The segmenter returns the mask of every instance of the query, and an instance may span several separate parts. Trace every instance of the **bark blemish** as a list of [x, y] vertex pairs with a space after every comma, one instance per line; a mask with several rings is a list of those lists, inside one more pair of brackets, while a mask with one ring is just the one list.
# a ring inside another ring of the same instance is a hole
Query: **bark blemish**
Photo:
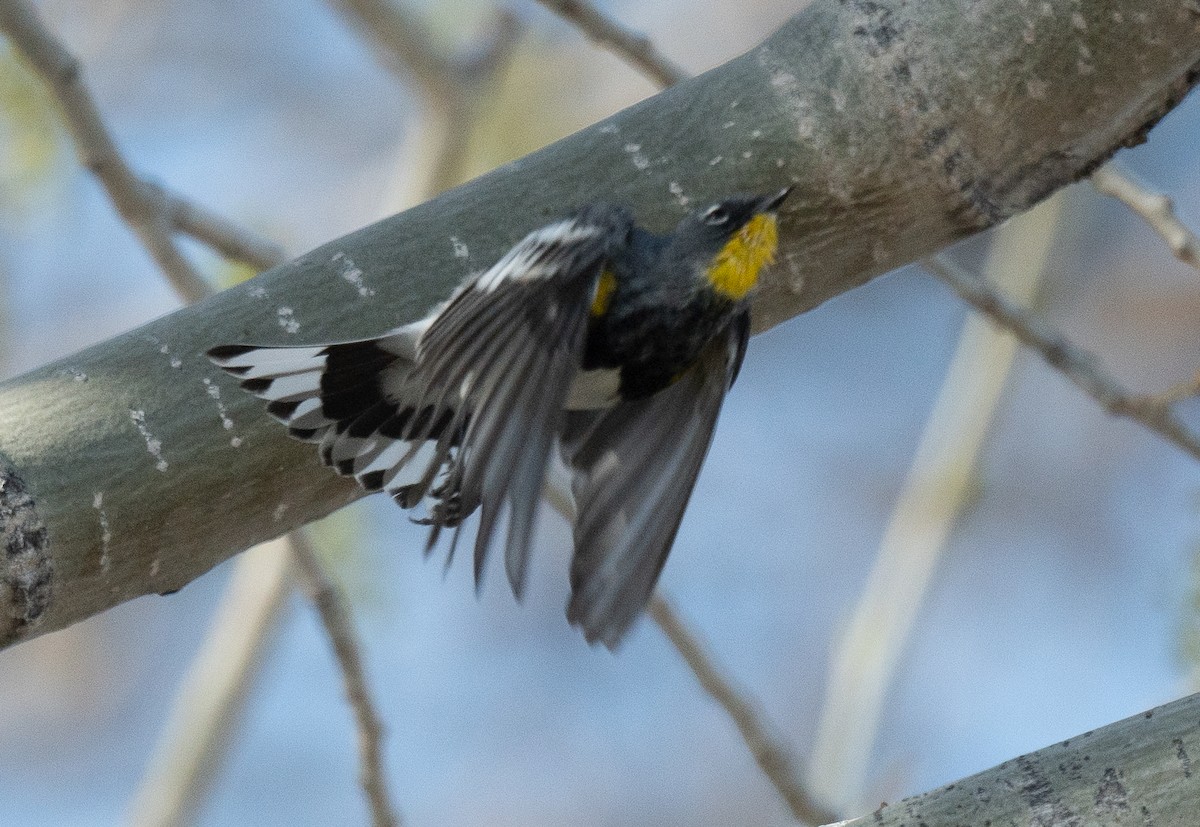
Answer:
[[52, 597], [53, 563], [48, 551], [47, 528], [37, 512], [36, 503], [22, 481], [11, 468], [0, 467], [0, 594], [0, 643], [11, 642], [23, 637], [28, 629], [39, 622], [50, 605]]

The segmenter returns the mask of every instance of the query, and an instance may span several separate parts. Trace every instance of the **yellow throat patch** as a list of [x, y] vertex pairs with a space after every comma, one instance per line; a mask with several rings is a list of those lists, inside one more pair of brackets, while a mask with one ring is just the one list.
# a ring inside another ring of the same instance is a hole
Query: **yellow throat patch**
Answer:
[[722, 295], [736, 301], [743, 299], [756, 284], [762, 267], [773, 262], [777, 246], [777, 223], [774, 214], [760, 214], [753, 217], [724, 247], [717, 255], [706, 275], [713, 288]]

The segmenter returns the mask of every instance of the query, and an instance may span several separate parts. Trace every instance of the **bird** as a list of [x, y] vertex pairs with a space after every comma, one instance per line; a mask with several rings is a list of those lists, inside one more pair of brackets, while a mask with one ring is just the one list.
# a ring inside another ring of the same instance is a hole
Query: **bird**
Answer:
[[480, 512], [473, 553], [477, 589], [501, 517], [507, 514], [504, 565], [515, 598], [523, 595], [538, 504], [555, 449], [569, 473], [575, 508], [568, 617], [589, 642], [615, 650], [645, 607], [665, 562], [712, 439], [721, 406], [742, 365], [750, 331], [751, 299], [763, 268], [775, 261], [779, 210], [791, 187], [769, 194], [736, 194], [686, 214], [672, 231], [658, 235], [638, 225], [629, 207], [596, 201], [527, 234], [493, 265], [467, 280], [424, 318], [368, 339], [301, 346], [226, 344], [208, 349], [207, 357], [267, 404], [266, 409], [296, 439], [317, 444], [321, 462], [372, 492], [384, 491], [404, 509], [424, 508], [417, 522], [431, 525], [427, 554], [445, 529], [453, 529], [447, 566], [466, 518]]

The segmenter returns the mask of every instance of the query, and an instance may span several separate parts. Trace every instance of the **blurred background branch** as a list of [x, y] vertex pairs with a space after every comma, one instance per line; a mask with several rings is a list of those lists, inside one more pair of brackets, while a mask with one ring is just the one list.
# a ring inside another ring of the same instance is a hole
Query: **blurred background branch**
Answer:
[[594, 5], [586, 0], [538, 0], [541, 4], [578, 28], [590, 39], [614, 53], [647, 76], [661, 88], [673, 85], [687, 77], [687, 72], [668, 59], [656, 46], [651, 38], [622, 26], [618, 21], [607, 16]]
[[1119, 200], [1140, 217], [1165, 241], [1173, 254], [1181, 261], [1194, 268], [1200, 269], [1200, 239], [1177, 217], [1173, 201], [1163, 194], [1153, 192], [1137, 181], [1126, 171], [1122, 170], [1116, 162], [1110, 161], [1095, 171], [1089, 179], [1098, 192]]
[[456, 56], [446, 57], [430, 48], [431, 37], [422, 22], [396, 0], [329, 0], [331, 4], [373, 48], [383, 65], [417, 93], [418, 111], [410, 137], [406, 139], [392, 175], [393, 181], [381, 204], [380, 214], [396, 213], [465, 181], [468, 150], [487, 96], [507, 68], [523, 28], [517, 14], [503, 7], [495, 10], [484, 35]]
[[[870, 803], [867, 776], [883, 705], [957, 518], [973, 497], [976, 466], [1016, 357], [1017, 340], [979, 318], [968, 315], [902, 488], [889, 515], [867, 583], [834, 647], [810, 765], [809, 783], [816, 794], [842, 812], [859, 812]], [[1028, 304], [1036, 295], [1064, 208], [1061, 194], [1003, 225], [994, 235], [984, 272], [992, 283], [1014, 300]]]
[[[413, 73], [425, 71], [432, 65], [433, 73], [425, 72], [434, 80], [427, 85], [420, 81], [416, 81], [418, 109], [434, 109], [448, 114], [453, 108], [453, 103], [446, 103], [462, 92], [462, 87], [452, 83], [443, 83], [434, 76], [443, 69], [437, 65], [439, 62], [461, 66], [470, 65], [477, 56], [493, 53], [497, 42], [503, 43], [503, 38], [492, 39], [487, 37], [483, 38], [483, 45], [477, 49], [463, 50], [458, 57], [447, 59], [439, 58], [440, 52], [427, 46], [428, 40], [426, 27], [416, 25], [414, 20], [407, 20], [408, 16], [402, 7], [391, 4], [369, 3], [353, 3], [347, 2], [335, 4], [338, 8], [342, 8], [347, 17], [353, 20], [372, 17], [397, 21], [415, 25], [404, 31], [419, 33], [414, 41], [406, 45], [402, 44], [396, 47], [379, 47], [376, 53], [386, 55], [393, 52], [397, 55], [406, 54], [407, 58], [394, 57], [388, 58], [394, 66], [411, 65]], [[454, 184], [465, 167], [466, 140], [459, 144], [444, 144], [450, 151], [449, 155], [433, 158], [420, 156], [425, 150], [411, 150], [394, 167], [399, 173], [394, 177], [404, 185], [400, 189], [411, 187], [412, 197], [401, 192], [392, 192], [385, 201], [384, 211], [390, 211], [414, 200], [424, 200], [417, 190], [423, 190], [429, 192], [438, 191]], [[266, 581], [267, 591], [274, 589], [273, 583], [283, 582], [275, 592], [276, 599], [266, 596], [254, 597], [249, 604], [242, 604], [245, 608], [231, 611], [235, 617], [241, 612], [247, 612], [243, 616], [254, 621], [245, 625], [253, 627], [245, 630], [250, 635], [244, 640], [251, 646], [261, 646], [261, 643], [254, 643], [255, 637], [260, 641], [269, 635], [270, 628], [275, 622], [272, 618], [278, 617], [279, 598], [288, 590], [285, 577], [268, 570], [262, 575]], [[782, 767], [783, 771], [771, 776], [773, 781], [782, 793], [793, 813], [801, 817], [786, 790], [787, 786], [796, 781], [798, 774], [795, 766], [789, 759], [789, 749], [767, 737], [764, 748], [763, 742], [748, 736], [747, 742], [761, 765], [765, 768], [769, 766]], [[436, 137], [440, 134], [444, 135], [448, 130], [456, 138], [471, 132], [478, 121], [478, 116], [474, 115], [463, 117], [457, 114], [442, 118], [443, 125], [437, 128], [423, 129], [421, 125], [425, 120], [416, 119], [412, 128], [405, 131], [406, 144], [415, 141], [415, 145], [427, 145], [436, 150], [443, 143]], [[773, 729], [766, 722], [754, 717], [754, 710], [759, 705], [743, 695], [718, 692], [713, 695], [722, 703], [727, 711], [739, 723], [739, 727], [744, 733], [745, 729], [739, 719], [739, 715], [735, 710], [741, 707], [748, 708], [752, 723], [756, 721], [760, 729], [766, 730]], [[705, 659], [703, 649], [699, 647], [691, 647], [674, 643], [680, 652], [687, 658], [689, 666], [698, 677], [703, 685], [707, 685], [703, 676], [715, 674], [718, 684], [721, 680], [721, 673], [716, 672], [711, 657]], [[218, 708], [226, 711], [215, 714], [214, 718], [224, 718], [223, 724], [228, 727], [230, 722], [237, 718], [228, 712], [242, 704], [237, 698], [238, 689], [225, 689], [218, 686], [209, 700]], [[1147, 398], [1161, 405], [1167, 405], [1191, 397], [1195, 393], [1196, 381], [1181, 382], [1164, 393]], [[715, 639], [719, 648], [731, 654], [731, 666], [736, 667], [740, 675], [749, 671], [751, 675], [754, 667], [751, 654], [744, 650], [729, 646], [726, 640], [726, 647], [720, 647], [722, 641], [719, 636]], [[236, 240], [223, 248], [221, 243], [213, 242], [211, 246], [224, 254], [235, 253], [240, 246], [252, 246], [247, 243], [236, 241], [238, 225], [230, 225], [217, 233], [217, 238], [230, 237]], [[254, 672], [261, 668], [263, 658], [247, 656], [244, 660], [251, 661], [247, 669], [241, 671], [236, 680], [230, 680], [231, 685], [251, 680]], [[789, 672], [791, 659], [785, 656], [780, 656], [776, 654], [786, 674], [792, 676], [788, 679], [801, 684], [807, 675], [795, 673], [811, 673], [815, 670], [797, 667], [794, 672]], [[171, 224], [183, 232], [190, 232], [185, 228], [194, 222], [188, 218], [186, 209], [180, 208], [175, 216], [170, 219]], [[549, 704], [542, 703], [538, 711], [539, 717], [549, 722], [549, 727], [554, 725], [554, 713]], [[670, 606], [659, 596], [655, 602], [655, 611], [656, 621], [663, 612], [662, 607], [666, 607], [665, 611], [670, 611]], [[629, 33], [630, 37], [627, 41], [636, 44], [640, 42], [650, 46], [652, 56], [656, 51], [648, 39]], [[820, 362], [820, 349], [826, 345], [822, 341], [816, 353], [811, 349], [805, 351], [805, 359]], [[763, 646], [755, 647], [776, 653], [786, 651], [781, 647], [772, 645], [768, 642], [760, 641]], [[209, 640], [209, 648], [215, 651], [225, 651], [226, 644], [217, 642], [217, 637]], [[798, 706], [803, 704], [799, 695], [793, 695], [790, 690], [783, 695]], [[826, 545], [810, 537], [806, 526], [804, 536], [813, 547]], [[356, 23], [356, 28], [363, 32], [370, 32], [373, 24], [369, 23]], [[539, 751], [553, 759], [553, 749], [539, 744]], [[659, 619], [660, 625], [670, 638], [672, 625], [669, 621], [665, 623]], [[202, 707], [203, 703], [184, 701], [182, 695], [179, 700], [180, 705], [192, 705], [196, 708]], [[858, 368], [851, 368], [848, 362], [845, 378], [852, 383], [852, 375]], [[739, 386], [741, 392], [746, 394], [749, 378], [744, 378]], [[602, 669], [621, 669], [621, 662], [610, 665], [606, 661]], [[798, 660], [799, 665], [810, 663], [815, 659], [801, 656]], [[695, 641], [695, 635], [684, 628], [679, 640], [685, 640], [689, 633]], [[702, 735], [706, 743], [719, 740], [711, 737], [711, 733], [706, 732]], [[256, 263], [256, 266], [265, 266], [270, 263], [270, 255]], [[1150, 213], [1163, 213], [1162, 209], [1151, 202]], [[388, 693], [406, 697], [407, 688], [401, 687], [394, 693]], [[426, 680], [427, 675], [422, 671], [422, 683], [433, 687], [433, 680]], [[784, 731], [794, 731], [797, 727], [790, 720]], [[718, 631], [722, 627], [722, 623], [713, 623], [707, 627]], [[233, 643], [227, 651], [234, 653], [239, 651], [237, 643]], [[755, 541], [747, 540], [746, 556], [750, 557], [750, 547]], [[506, 760], [505, 765], [507, 772], [517, 772]], [[699, 652], [696, 661], [687, 656], [689, 652]], [[401, 640], [397, 645], [397, 649], [412, 645]], [[244, 659], [231, 653], [231, 661], [240, 662]], [[686, 549], [686, 551], [699, 553], [702, 559], [703, 549]], [[629, 658], [638, 656], [636, 651], [623, 659], [625, 663], [629, 663]], [[876, 739], [873, 731], [868, 734], [869, 744]], [[551, 6], [561, 6], [568, 5], [578, 7], [579, 4], [561, 4], [547, 3]], [[240, 577], [242, 561], [238, 562], [236, 577]], [[879, 245], [888, 242], [886, 236], [880, 235]], [[510, 782], [508, 778], [500, 778], [498, 785]], [[757, 688], [760, 684], [760, 678], [756, 676], [753, 682]], [[729, 624], [739, 634], [743, 631], [734, 624]], [[1174, 220], [1168, 204], [1165, 213]], [[905, 635], [896, 635], [902, 646]], [[256, 600], [261, 613], [256, 614], [254, 610]], [[460, 79], [459, 82], [471, 87], [471, 82]], [[762, 590], [770, 595], [770, 583]], [[723, 604], [720, 611], [727, 612], [731, 609]], [[284, 563], [285, 559], [280, 555], [275, 562]], [[797, 628], [791, 628], [790, 632], [800, 636]], [[647, 151], [651, 160], [657, 163], [655, 156]], [[806, 602], [789, 599], [788, 604]], [[936, 571], [935, 563], [929, 567], [931, 573]], [[772, 747], [777, 751], [772, 759], [770, 750]], [[646, 11], [638, 9], [635, 13], [645, 15]], [[408, 77], [408, 69], [402, 71], [402, 76]], [[481, 783], [477, 775], [472, 783]], [[767, 689], [764, 694], [769, 698], [771, 690]], [[429, 120], [430, 124], [439, 120], [435, 117]], [[667, 62], [668, 72], [674, 68]], [[738, 550], [738, 557], [742, 556], [744, 550]], [[588, 34], [593, 38], [603, 40], [603, 37], [596, 38], [594, 34]], [[789, 622], [794, 622], [795, 618], [789, 615]], [[613, 21], [609, 18], [606, 25], [612, 25]], [[886, 687], [882, 687], [879, 692], [887, 692]], [[471, 72], [465, 71], [462, 77], [466, 77]], [[409, 159], [415, 159], [416, 170], [412, 169], [414, 161]], [[497, 61], [503, 64], [507, 59], [506, 55], [503, 60]], [[967, 500], [971, 492], [968, 484]], [[642, 668], [637, 670], [644, 674], [646, 669]], [[502, 73], [504, 67], [500, 66], [498, 73]], [[765, 341], [761, 347], [770, 347]], [[735, 683], [725, 678], [725, 683]], [[568, 656], [571, 668], [575, 668]], [[756, 592], [756, 601], [761, 594]], [[1169, 221], [1162, 226], [1169, 227]], [[356, 192], [355, 198], [362, 197]], [[751, 527], [747, 524], [746, 528], [748, 532]], [[679, 77], [683, 74], [675, 70]], [[145, 157], [140, 152], [137, 157]], [[283, 569], [278, 569], [276, 573], [281, 573]], [[472, 670], [477, 665], [472, 662]], [[408, 773], [404, 772], [404, 777], [408, 778]], [[754, 784], [744, 785], [753, 788]], [[213, 215], [210, 219], [220, 218]], [[620, 54], [620, 45], [616, 50]], [[1188, 249], [1186, 243], [1182, 249]], [[672, 193], [679, 196], [672, 188]], [[777, 367], [782, 368], [782, 361]], [[880, 747], [880, 752], [887, 747]], [[855, 299], [851, 304], [861, 300]], [[687, 563], [680, 562], [681, 567]], [[702, 601], [699, 608], [703, 610]], [[795, 689], [789, 685], [788, 690]], [[685, 179], [684, 184], [690, 186]], [[199, 221], [201, 225], [207, 221]], [[471, 264], [483, 263], [475, 261]], [[846, 566], [848, 572], [851, 565]], [[787, 441], [785, 436], [781, 441]], [[713, 683], [713, 678], [707, 683]], [[759, 583], [760, 588], [765, 584]], [[837, 476], [836, 469], [833, 476]], [[730, 784], [737, 784], [733, 780]], [[470, 819], [463, 819], [464, 823]], [[231, 670], [236, 673], [238, 669]], [[410, 174], [405, 174], [405, 169]], [[227, 748], [223, 745], [220, 749]], [[460, 111], [454, 108], [454, 112]], [[767, 525], [773, 524], [767, 521]], [[756, 151], [760, 148], [755, 146]], [[820, 324], [819, 318], [816, 323]], [[118, 134], [122, 134], [118, 129]], [[760, 410], [760, 415], [764, 412]], [[763, 760], [765, 755], [767, 760]]]
[[83, 66], [40, 21], [36, 12], [25, 0], [4, 0], [0, 5], [0, 28], [20, 50], [25, 58], [56, 94], [82, 164], [101, 181], [118, 211], [185, 301], [196, 301], [209, 293], [203, 278], [181, 252], [172, 234], [177, 230], [185, 232], [223, 253], [265, 270], [283, 260], [281, 247], [171, 192], [161, 186], [138, 176], [125, 160], [108, 131], [83, 79]]
[[[324, 574], [303, 531], [298, 531], [244, 555], [212, 628], [210, 639], [201, 649], [179, 692], [174, 710], [132, 808], [134, 823], [145, 825], [192, 823], [246, 698], [270, 631], [274, 628], [288, 584], [288, 554], [294, 555], [300, 564], [298, 573], [319, 611], [342, 670], [359, 731], [363, 784], [377, 827], [399, 824], [388, 798], [381, 748], [382, 730], [367, 689], [357, 642], [342, 595]], [[181, 253], [172, 235], [181, 231], [205, 242], [224, 255], [264, 269], [283, 261], [282, 249], [232, 221], [197, 206], [159, 186], [138, 178], [110, 135], [99, 110], [82, 81], [83, 65], [54, 37], [24, 0], [0, 0], [0, 25], [57, 96], [83, 164], [100, 179], [114, 205], [185, 302], [199, 301], [215, 292]]]
[[1191, 385], [1185, 385], [1183, 390], [1171, 389], [1161, 396], [1132, 394], [1100, 369], [1095, 356], [1070, 342], [1039, 318], [1001, 295], [990, 284], [944, 258], [925, 260], [924, 266], [954, 290], [963, 300], [1032, 349], [1111, 414], [1131, 419], [1152, 430], [1196, 459], [1200, 459], [1200, 438], [1186, 427], [1171, 409], [1176, 398], [1185, 398]]

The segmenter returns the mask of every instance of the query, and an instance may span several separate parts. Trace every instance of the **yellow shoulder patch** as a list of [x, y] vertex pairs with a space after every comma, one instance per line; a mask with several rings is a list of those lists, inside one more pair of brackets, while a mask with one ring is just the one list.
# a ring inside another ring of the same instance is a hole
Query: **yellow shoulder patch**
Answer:
[[603, 316], [608, 310], [617, 285], [615, 276], [611, 270], [605, 269], [602, 273], [598, 281], [595, 294], [590, 309], [590, 316], [595, 317]]
[[736, 301], [742, 299], [756, 284], [762, 267], [773, 262], [777, 246], [777, 223], [774, 214], [757, 214], [731, 239], [717, 255], [706, 274], [711, 285], [719, 293]]

